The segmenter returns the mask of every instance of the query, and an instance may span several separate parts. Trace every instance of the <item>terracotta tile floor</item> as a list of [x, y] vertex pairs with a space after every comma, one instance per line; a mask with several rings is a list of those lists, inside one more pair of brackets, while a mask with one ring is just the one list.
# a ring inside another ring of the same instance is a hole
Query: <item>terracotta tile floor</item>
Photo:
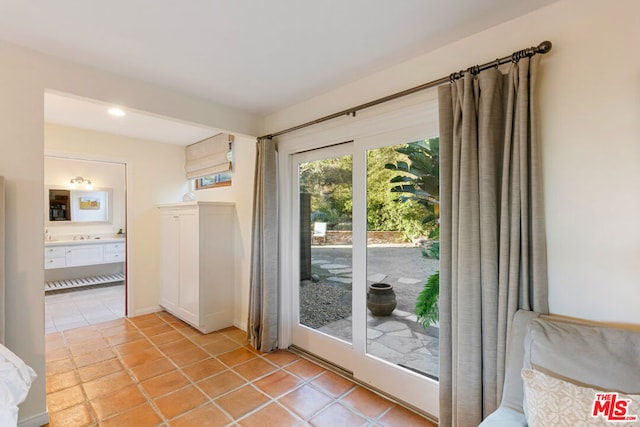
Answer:
[[233, 328], [204, 335], [167, 313], [162, 312], [128, 319], [119, 319], [46, 335], [47, 401], [51, 426], [205, 426], [396, 426], [434, 426], [434, 424], [326, 369], [286, 351], [269, 354], [258, 353], [249, 347], [243, 331]]

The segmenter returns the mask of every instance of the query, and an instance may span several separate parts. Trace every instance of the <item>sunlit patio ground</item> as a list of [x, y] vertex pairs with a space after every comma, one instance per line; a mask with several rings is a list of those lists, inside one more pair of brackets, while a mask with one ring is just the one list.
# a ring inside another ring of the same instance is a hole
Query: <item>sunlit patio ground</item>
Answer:
[[[438, 269], [439, 261], [422, 256], [420, 247], [405, 245], [376, 245], [367, 249], [367, 274], [368, 284], [381, 282], [391, 284], [394, 288], [398, 304], [391, 316], [377, 317], [368, 312], [367, 329], [368, 353], [387, 361], [434, 378], [438, 377], [438, 325], [425, 329], [416, 321], [415, 310], [416, 299], [428, 277]], [[320, 278], [319, 282], [313, 286], [336, 289], [336, 293], [341, 296], [331, 303], [342, 305], [342, 312], [350, 315], [351, 285], [352, 279], [351, 246], [312, 246], [312, 272]], [[318, 330], [351, 342], [351, 315], [335, 316], [315, 326]], [[323, 310], [321, 305], [308, 301], [306, 309]], [[332, 311], [339, 312], [335, 307], [331, 307]]]

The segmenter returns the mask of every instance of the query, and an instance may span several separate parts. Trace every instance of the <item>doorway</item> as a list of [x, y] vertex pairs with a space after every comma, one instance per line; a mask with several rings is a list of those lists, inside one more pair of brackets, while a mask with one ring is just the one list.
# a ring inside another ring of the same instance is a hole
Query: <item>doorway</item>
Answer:
[[44, 240], [45, 298], [45, 333], [52, 333], [126, 317], [127, 313], [126, 198], [127, 164], [111, 161], [67, 157], [60, 155], [47, 155], [44, 160], [45, 184]]
[[[291, 185], [291, 228], [299, 231], [299, 239], [291, 244], [292, 272], [291, 343], [296, 347], [328, 361], [351, 373], [354, 378], [437, 417], [439, 355], [437, 322], [421, 323], [416, 315], [416, 302], [428, 279], [438, 270], [438, 260], [430, 257], [426, 246], [438, 224], [433, 205], [424, 206], [412, 198], [408, 188], [400, 188], [417, 178], [407, 152], [416, 146], [429, 147], [431, 134], [412, 132], [390, 132], [291, 155], [289, 178]], [[376, 311], [370, 304], [381, 285], [391, 290], [385, 302], [394, 305], [385, 312]]]

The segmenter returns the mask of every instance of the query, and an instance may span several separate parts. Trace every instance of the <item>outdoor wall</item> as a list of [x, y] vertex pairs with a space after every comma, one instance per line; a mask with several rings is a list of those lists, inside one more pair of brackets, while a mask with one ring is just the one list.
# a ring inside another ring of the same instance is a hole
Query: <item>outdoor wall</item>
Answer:
[[[367, 244], [386, 244], [391, 243], [411, 245], [414, 245], [406, 239], [404, 233], [400, 231], [367, 231]], [[352, 231], [346, 231], [328, 230], [323, 237], [313, 237], [313, 244], [322, 245], [350, 245], [352, 241]]]
[[[43, 96], [46, 89], [121, 105], [125, 107], [238, 133], [261, 135], [262, 119], [255, 115], [242, 112], [146, 83], [69, 62], [0, 41], [0, 143], [2, 155], [0, 159], [0, 173], [6, 180], [6, 345], [35, 369], [39, 376], [25, 401], [20, 407], [19, 418], [24, 425], [35, 425], [46, 421], [44, 336], [43, 245], [44, 178], [43, 174], [44, 134], [44, 109]], [[138, 241], [138, 250], [143, 253], [150, 242]], [[179, 185], [170, 185], [166, 193], [180, 192]], [[147, 191], [155, 191], [147, 187], [136, 194], [145, 199]], [[135, 305], [144, 303], [136, 297]], [[151, 207], [140, 215], [149, 214]]]
[[613, 4], [599, 0], [564, 0], [370, 76], [269, 116], [265, 120], [266, 132], [272, 132], [448, 75], [452, 72], [549, 40], [554, 44], [553, 50], [542, 59], [540, 90], [540, 113], [547, 225], [550, 307], [552, 313], [604, 321], [640, 323], [640, 310], [636, 307], [640, 294], [640, 264], [637, 260], [640, 249], [640, 224], [636, 216], [640, 208], [640, 170], [637, 166], [640, 156], [640, 56], [635, 55], [640, 34], [640, 1], [620, 0]]
[[234, 159], [232, 185], [228, 187], [223, 187], [199, 190], [195, 192], [198, 200], [203, 201], [214, 201], [235, 202], [236, 211], [235, 248], [235, 302], [234, 325], [246, 331], [248, 315], [249, 289], [251, 262], [251, 247], [254, 181], [256, 154], [256, 142], [255, 138], [236, 136], [234, 144]]

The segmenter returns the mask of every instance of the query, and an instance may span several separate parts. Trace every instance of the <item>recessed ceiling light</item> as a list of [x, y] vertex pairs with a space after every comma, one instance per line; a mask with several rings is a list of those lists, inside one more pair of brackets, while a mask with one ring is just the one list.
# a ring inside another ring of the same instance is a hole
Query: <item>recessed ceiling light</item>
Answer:
[[116, 117], [122, 117], [126, 115], [126, 112], [123, 110], [119, 108], [115, 108], [115, 107], [113, 108], [109, 108], [108, 111], [109, 114]]

